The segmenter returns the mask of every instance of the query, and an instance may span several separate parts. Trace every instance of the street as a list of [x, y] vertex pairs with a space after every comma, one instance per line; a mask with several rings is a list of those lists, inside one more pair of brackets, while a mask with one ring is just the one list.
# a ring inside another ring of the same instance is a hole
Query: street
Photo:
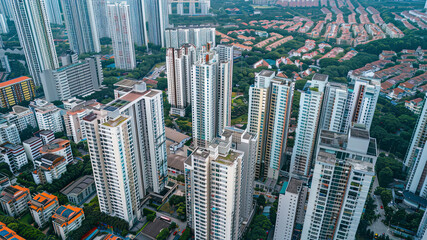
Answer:
[[398, 240], [401, 238], [394, 237], [389, 227], [385, 225], [382, 221], [385, 217], [385, 213], [384, 209], [381, 209], [382, 203], [382, 202], [379, 196], [375, 196], [374, 193], [375, 189], [379, 186], [378, 182], [378, 178], [375, 178], [372, 189], [371, 193], [370, 193], [372, 198], [374, 199], [375, 203], [377, 206], [375, 212], [380, 214], [380, 217], [374, 222], [369, 227], [370, 230], [379, 235], [385, 234], [389, 236], [390, 239]]

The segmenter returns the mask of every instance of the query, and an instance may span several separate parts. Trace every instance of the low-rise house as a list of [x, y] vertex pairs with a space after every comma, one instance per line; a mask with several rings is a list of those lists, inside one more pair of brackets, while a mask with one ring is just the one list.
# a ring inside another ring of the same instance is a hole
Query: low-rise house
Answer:
[[397, 88], [393, 89], [388, 95], [388, 98], [392, 99], [399, 100], [405, 96], [406, 94], [406, 93], [403, 89], [399, 88]]
[[55, 139], [48, 144], [43, 146], [40, 150], [40, 153], [43, 154], [51, 153], [62, 156], [67, 160], [67, 163], [71, 163], [73, 160], [72, 150], [71, 147], [70, 142], [69, 140], [61, 139]]
[[176, 154], [171, 154], [167, 156], [168, 174], [170, 176], [176, 177], [176, 176], [185, 174], [184, 173], [184, 163], [187, 158], [183, 156]]
[[23, 144], [24, 149], [28, 159], [34, 162], [35, 161], [40, 159], [41, 157], [40, 149], [43, 145], [43, 143], [41, 139], [37, 137], [31, 137], [31, 138], [24, 141]]
[[9, 228], [4, 223], [0, 222], [0, 231], [1, 239], [10, 240], [25, 240], [25, 239], [21, 237], [15, 232]]
[[57, 209], [59, 205], [58, 198], [54, 195], [50, 194], [46, 192], [43, 192], [38, 194], [32, 199], [28, 202], [31, 215], [39, 227], [42, 227], [49, 223], [53, 214], [53, 212]]
[[3, 210], [8, 216], [15, 217], [21, 216], [26, 210], [27, 212], [28, 205], [28, 201], [30, 201], [30, 192], [28, 188], [22, 187], [18, 185], [13, 185], [11, 186], [5, 187], [1, 193], [0, 200], [1, 205]]
[[94, 179], [95, 178], [91, 175], [86, 175], [74, 181], [61, 190], [60, 192], [66, 196], [70, 202], [78, 206], [82, 205], [87, 200], [96, 193], [96, 189]]
[[5, 143], [1, 145], [0, 146], [0, 162], [4, 162], [8, 164], [11, 172], [14, 174], [17, 174], [21, 167], [22, 167], [28, 163], [28, 159], [25, 153], [25, 152], [24, 148], [20, 145], [13, 144], [9, 143]]
[[82, 223], [85, 218], [85, 216], [82, 208], [75, 207], [70, 205], [63, 206], [57, 208], [54, 213], [52, 217], [53, 221], [53, 225], [55, 233], [63, 239], [61, 240], [66, 240], [69, 233], [81, 227]]
[[42, 156], [41, 159], [40, 165], [34, 170], [32, 174], [35, 182], [37, 184], [41, 184], [52, 183], [54, 179], [55, 180], [60, 178], [66, 171], [67, 162], [65, 158], [62, 156], [54, 154], [49, 153]]
[[419, 115], [421, 112], [424, 101], [422, 98], [417, 98], [412, 100], [406, 101], [405, 102], [405, 107], [411, 111], [415, 114]]

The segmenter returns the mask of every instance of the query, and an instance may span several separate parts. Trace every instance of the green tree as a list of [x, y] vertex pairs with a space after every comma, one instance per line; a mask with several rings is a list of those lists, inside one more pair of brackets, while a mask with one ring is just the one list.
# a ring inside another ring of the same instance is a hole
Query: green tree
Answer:
[[169, 230], [166, 227], [165, 229], [161, 229], [163, 230], [157, 235], [156, 239], [159, 240], [166, 240], [170, 234]]
[[391, 190], [387, 189], [385, 189], [380, 193], [382, 194], [380, 194], [383, 205], [386, 206], [390, 203], [392, 199], [393, 199]]
[[266, 202], [266, 200], [264, 196], [265, 195], [259, 195], [258, 199], [257, 197], [257, 202], [258, 206], [265, 206]]
[[153, 222], [156, 217], [156, 215], [154, 214], [149, 214], [147, 217], [147, 221], [152, 222]]
[[393, 178], [393, 172], [389, 167], [385, 167], [379, 172], [378, 177], [379, 185], [383, 187], [387, 187], [391, 182], [392, 184]]

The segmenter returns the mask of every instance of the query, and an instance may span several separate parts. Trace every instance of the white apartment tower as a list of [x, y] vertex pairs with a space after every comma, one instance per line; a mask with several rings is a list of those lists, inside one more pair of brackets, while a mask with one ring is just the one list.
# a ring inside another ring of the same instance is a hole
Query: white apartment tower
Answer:
[[61, 14], [61, 10], [59, 2], [61, 0], [44, 0], [46, 6], [46, 10], [49, 21], [52, 24], [62, 25], [63, 23], [62, 17]]
[[204, 26], [196, 26], [192, 27], [182, 27], [172, 28], [166, 29], [166, 48], [179, 48], [185, 44], [192, 44], [198, 49], [207, 44], [210, 43], [215, 47], [215, 41], [216, 43], [215, 35], [216, 31], [214, 27]]
[[171, 109], [170, 113], [182, 116], [185, 116], [185, 108], [191, 104], [191, 73], [192, 67], [196, 59], [196, 49], [193, 45], [189, 44], [185, 44], [179, 48], [168, 48], [166, 55], [166, 67], [168, 82], [168, 100], [171, 105]]
[[298, 119], [298, 124], [296, 132], [295, 142], [291, 159], [290, 172], [291, 174], [303, 176], [308, 176], [311, 169], [312, 160], [315, 149], [315, 145], [316, 141], [319, 122], [322, 106], [323, 97], [325, 88], [328, 81], [328, 76], [321, 74], [315, 74], [310, 82], [308, 81], [303, 92], [301, 93], [299, 114]]
[[115, 60], [115, 64], [117, 69], [131, 70], [136, 67], [136, 61], [135, 54], [134, 43], [131, 32], [130, 15], [130, 9], [129, 5], [125, 1], [120, 3], [111, 3], [107, 5], [107, 12], [108, 22]]
[[119, 114], [128, 116], [131, 120], [130, 123], [133, 134], [134, 153], [137, 160], [137, 168], [139, 179], [138, 178], [141, 195], [141, 197], [145, 196], [146, 192], [152, 192], [160, 193], [164, 188], [167, 181], [167, 164], [165, 128], [163, 110], [163, 99], [161, 91], [152, 89], [147, 91], [145, 83], [142, 82], [135, 85], [133, 90], [108, 104], [104, 109], [111, 115]]
[[101, 51], [100, 43], [96, 26], [93, 4], [92, 0], [61, 0], [61, 3], [64, 14], [71, 50], [78, 54], [87, 53], [96, 53]]
[[355, 239], [356, 233], [368, 194], [372, 178], [375, 175], [374, 168], [377, 156], [376, 139], [370, 138], [369, 131], [365, 129], [363, 125], [357, 125], [349, 130], [348, 134], [332, 132], [325, 130], [321, 131], [312, 181], [303, 228], [301, 239], [332, 239], [336, 240]]
[[412, 137], [411, 143], [408, 150], [404, 163], [407, 168], [409, 168], [409, 174], [407, 180], [406, 190], [419, 195], [423, 197], [427, 197], [427, 181], [426, 177], [427, 169], [427, 110], [427, 105], [425, 102], [420, 115]]
[[346, 132], [348, 128], [347, 124], [348, 108], [347, 109], [348, 104], [349, 92], [346, 84], [332, 82], [328, 82], [325, 89], [324, 101], [323, 106], [320, 124], [320, 128], [323, 129], [336, 132]]
[[138, 174], [136, 167], [136, 157], [133, 151], [134, 147], [133, 135], [131, 127], [130, 118], [122, 115], [108, 119], [106, 115], [101, 112], [90, 114], [84, 118], [84, 122], [95, 182], [101, 212], [126, 220], [131, 227], [134, 222], [140, 215], [140, 197]]
[[381, 88], [381, 84], [379, 80], [367, 78], [358, 78], [350, 88], [351, 98], [350, 100], [348, 121], [347, 126], [347, 130], [353, 123], [360, 124], [364, 124], [368, 130], [371, 126], [374, 115], [377, 102], [380, 92]]
[[231, 95], [232, 91], [233, 53], [233, 47], [219, 45], [214, 49], [210, 49], [210, 44], [201, 52], [197, 62], [193, 65], [191, 81], [192, 95], [191, 99], [192, 103], [192, 115], [193, 135], [195, 146], [207, 146], [210, 141], [222, 134], [224, 127], [229, 126], [231, 121]]
[[59, 64], [53, 39], [49, 20], [48, 19], [45, 6], [45, 0], [11, 0], [14, 14], [14, 21], [21, 45], [24, 50], [27, 65], [36, 85], [41, 86], [40, 73], [45, 70], [58, 68]]
[[194, 232], [196, 239], [212, 239], [225, 240], [238, 239], [240, 224], [240, 206], [243, 152], [235, 150], [231, 150], [231, 136], [221, 138], [216, 138], [208, 148], [197, 148], [184, 163], [185, 173], [185, 185], [187, 200], [187, 211], [188, 221]]
[[92, 0], [92, 4], [94, 12], [96, 28], [98, 35], [99, 38], [107, 37], [111, 36], [109, 34], [108, 22], [107, 13], [107, 1], [109, 0]]
[[304, 214], [304, 206], [306, 198], [306, 192], [307, 188], [303, 186], [303, 181], [293, 178], [292, 177], [289, 181], [284, 183], [280, 192], [277, 213], [277, 218], [275, 228], [274, 236], [274, 240], [292, 240], [293, 234], [297, 220], [299, 214]]
[[283, 164], [282, 157], [286, 147], [289, 122], [291, 111], [294, 86], [294, 81], [286, 78], [276, 77], [273, 71], [264, 70], [256, 74], [255, 84], [250, 88], [249, 95], [249, 100], [248, 129], [250, 133], [259, 136], [258, 141], [258, 145], [256, 167], [256, 177], [264, 179], [269, 178], [277, 180], [279, 176], [279, 172]]
[[244, 153], [242, 164], [242, 172], [241, 189], [240, 196], [241, 194], [240, 211], [240, 221], [248, 221], [254, 209], [253, 201], [255, 173], [255, 168], [257, 145], [257, 136], [249, 133], [247, 130], [242, 130], [237, 128], [231, 127], [226, 127], [223, 134], [224, 137], [231, 136], [232, 143], [231, 148]]

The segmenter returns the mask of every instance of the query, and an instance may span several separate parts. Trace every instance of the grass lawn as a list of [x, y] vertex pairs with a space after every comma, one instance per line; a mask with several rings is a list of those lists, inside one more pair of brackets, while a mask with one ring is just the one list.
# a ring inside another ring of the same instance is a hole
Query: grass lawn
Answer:
[[20, 221], [29, 225], [32, 225], [30, 224], [34, 223], [34, 221], [30, 213], [28, 211], [26, 214], [21, 217]]
[[246, 124], [248, 120], [248, 117], [246, 113], [245, 115], [243, 115], [237, 118], [231, 120], [231, 125], [240, 124]]
[[164, 204], [159, 210], [172, 214], [174, 213], [174, 211], [170, 205], [168, 201], [167, 203]]

